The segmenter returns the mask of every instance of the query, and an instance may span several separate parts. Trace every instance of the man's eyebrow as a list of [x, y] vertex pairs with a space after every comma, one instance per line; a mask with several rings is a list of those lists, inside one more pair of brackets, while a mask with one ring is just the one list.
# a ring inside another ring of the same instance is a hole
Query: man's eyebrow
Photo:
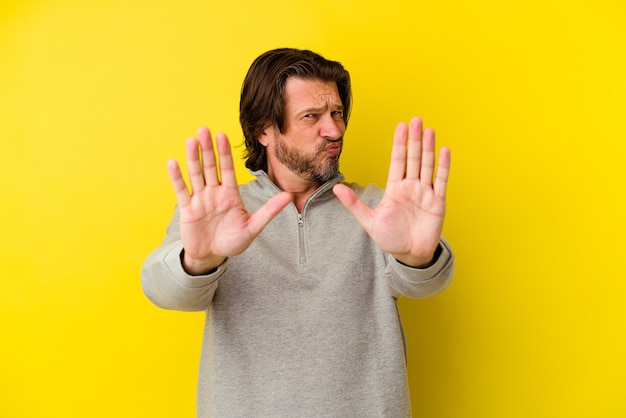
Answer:
[[[318, 113], [325, 111], [329, 108], [326, 104], [322, 106], [318, 107], [311, 107], [300, 110], [302, 111], [297, 112], [297, 114]], [[344, 107], [342, 104], [337, 104], [332, 106], [333, 111], [334, 110], [338, 110], [343, 111]]]

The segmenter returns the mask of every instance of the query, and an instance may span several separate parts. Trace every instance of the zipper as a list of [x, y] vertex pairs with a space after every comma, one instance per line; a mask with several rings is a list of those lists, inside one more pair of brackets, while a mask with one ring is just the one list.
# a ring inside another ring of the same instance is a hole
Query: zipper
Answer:
[[317, 197], [331, 188], [336, 184], [343, 179], [343, 176], [336, 181], [332, 182], [328, 182], [319, 187], [307, 200], [304, 205], [301, 213], [297, 212], [297, 208], [293, 205], [297, 213], [298, 236], [299, 242], [298, 244], [299, 248], [298, 264], [300, 265], [308, 263], [308, 257], [306, 249], [306, 238], [304, 226], [305, 215], [310, 202], [314, 201]]
[[299, 251], [298, 260], [298, 264], [302, 265], [307, 262], [307, 257], [305, 243], [305, 239], [304, 222], [302, 214], [298, 212], [298, 218], [297, 222], [298, 228], [298, 237], [299, 241], [298, 246]]
[[[308, 198], [304, 205], [301, 213], [299, 213], [295, 205], [292, 205], [297, 215], [298, 239], [298, 265], [307, 264], [308, 258], [306, 248], [306, 237], [304, 228], [305, 222], [305, 213], [310, 202], [318, 196], [331, 188], [345, 178], [340, 174], [337, 178], [322, 185]], [[269, 178], [265, 172], [260, 171], [251, 173], [259, 177], [263, 176], [273, 189], [279, 192], [281, 191]]]

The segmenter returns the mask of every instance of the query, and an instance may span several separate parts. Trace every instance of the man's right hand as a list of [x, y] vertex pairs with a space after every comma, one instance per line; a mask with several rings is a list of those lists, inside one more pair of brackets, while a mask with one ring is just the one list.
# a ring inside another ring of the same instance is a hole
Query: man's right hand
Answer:
[[198, 139], [190, 138], [186, 144], [186, 152], [191, 192], [183, 179], [179, 165], [175, 160], [168, 161], [168, 172], [179, 204], [180, 220], [180, 231], [184, 252], [182, 259], [183, 267], [191, 276], [205, 274], [218, 267], [227, 257], [237, 255], [243, 252], [263, 229], [293, 198], [286, 192], [279, 193], [270, 199], [255, 214], [249, 214], [244, 207], [236, 180], [230, 144], [226, 135], [222, 133], [216, 134], [216, 142], [219, 159], [219, 168], [215, 154], [210, 131], [205, 127], [198, 129]]

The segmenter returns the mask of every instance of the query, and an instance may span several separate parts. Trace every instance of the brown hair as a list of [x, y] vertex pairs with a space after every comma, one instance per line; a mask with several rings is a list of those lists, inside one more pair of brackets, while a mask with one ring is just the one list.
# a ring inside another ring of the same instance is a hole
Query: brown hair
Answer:
[[284, 133], [284, 112], [286, 101], [284, 89], [286, 79], [293, 76], [305, 79], [317, 79], [325, 81], [334, 81], [337, 85], [338, 93], [344, 107], [343, 116], [346, 127], [350, 116], [351, 94], [350, 75], [339, 62], [328, 60], [312, 51], [287, 48], [281, 48], [266, 52], [257, 58], [252, 64], [245, 78], [242, 86], [240, 104], [240, 121], [244, 134], [246, 150], [244, 158], [246, 167], [252, 170], [267, 170], [266, 148], [258, 142], [258, 138], [269, 126], [275, 126], [280, 133]]

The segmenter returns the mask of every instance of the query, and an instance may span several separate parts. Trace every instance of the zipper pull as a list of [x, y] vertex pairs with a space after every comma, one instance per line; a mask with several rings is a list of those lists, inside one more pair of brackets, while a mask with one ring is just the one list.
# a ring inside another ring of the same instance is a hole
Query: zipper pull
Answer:
[[298, 226], [302, 227], [304, 223], [302, 217], [302, 216], [299, 212], [298, 217]]

